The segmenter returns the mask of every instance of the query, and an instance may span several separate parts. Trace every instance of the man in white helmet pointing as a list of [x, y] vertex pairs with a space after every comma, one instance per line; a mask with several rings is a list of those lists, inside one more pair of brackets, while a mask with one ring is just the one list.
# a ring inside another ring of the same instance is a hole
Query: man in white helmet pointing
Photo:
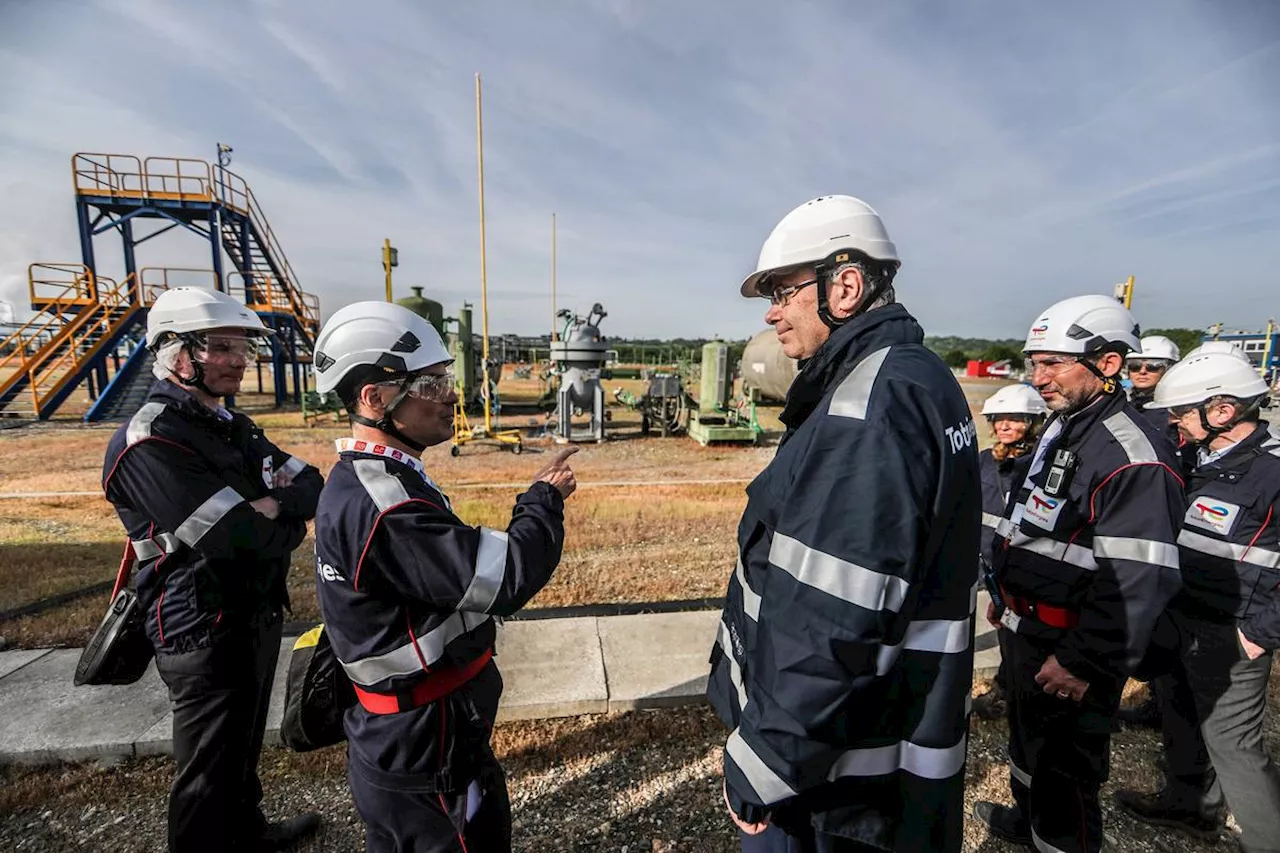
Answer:
[[146, 344], [154, 353], [156, 382], [143, 406], [110, 440], [104, 465], [104, 491], [127, 531], [138, 566], [137, 589], [156, 656], [157, 671], [168, 687], [173, 709], [173, 745], [177, 766], [168, 808], [169, 851], [282, 849], [318, 828], [315, 814], [268, 825], [259, 807], [263, 794], [256, 771], [282, 632], [282, 608], [289, 604], [285, 584], [291, 554], [305, 538], [307, 520], [313, 517], [323, 480], [316, 468], [276, 448], [247, 416], [226, 410], [219, 400], [238, 392], [247, 366], [256, 361], [260, 342], [271, 333], [254, 312], [225, 293], [198, 288], [178, 288], [161, 293], [148, 312]]
[[450, 357], [434, 327], [401, 305], [364, 301], [341, 309], [323, 325], [316, 349], [317, 390], [339, 394], [352, 422], [352, 436], [338, 440], [339, 458], [324, 488], [316, 518], [317, 591], [332, 649], [354, 686], [358, 703], [347, 711], [343, 724], [349, 741], [348, 776], [356, 806], [364, 822], [367, 853], [399, 851], [497, 853], [509, 852], [511, 816], [504, 776], [488, 744], [503, 684], [494, 659], [495, 619], [518, 611], [550, 578], [562, 555], [564, 502], [577, 486], [567, 459], [577, 448], [560, 450], [517, 500], [505, 531], [467, 525], [456, 516], [446, 495], [427, 473], [421, 451], [450, 439], [456, 395]]
[[809, 201], [786, 216], [771, 233], [740, 293], [770, 300], [765, 318], [774, 328], [784, 352], [802, 363], [780, 418], [787, 427], [774, 460], [747, 488], [748, 502], [738, 530], [739, 561], [730, 582], [707, 692], [729, 730], [724, 759], [726, 804], [742, 833], [743, 851], [960, 851], [962, 842], [966, 707], [972, 679], [973, 599], [977, 582], [981, 499], [974, 423], [963, 394], [949, 369], [923, 345], [923, 330], [896, 300], [893, 284], [899, 263], [896, 249], [874, 209], [850, 196], [827, 196]]
[[1014, 808], [979, 801], [974, 814], [999, 837], [1044, 851], [1097, 853], [1103, 841], [1098, 793], [1108, 774], [1110, 729], [1124, 683], [1143, 658], [1156, 620], [1179, 587], [1177, 535], [1184, 507], [1177, 458], [1166, 439], [1127, 401], [1117, 382], [1125, 354], [1138, 348], [1139, 327], [1128, 310], [1108, 296], [1080, 296], [1052, 305], [1032, 323], [1025, 346], [1027, 375], [1051, 412], [1027, 473], [998, 528], [995, 566], [1002, 602], [993, 604], [987, 617], [1001, 620], [1000, 643], [1008, 678], [1009, 756]]

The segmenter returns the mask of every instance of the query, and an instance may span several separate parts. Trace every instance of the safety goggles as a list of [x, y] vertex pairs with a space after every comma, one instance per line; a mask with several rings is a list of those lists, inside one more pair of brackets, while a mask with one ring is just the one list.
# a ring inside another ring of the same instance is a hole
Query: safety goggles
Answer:
[[1190, 404], [1178, 406], [1172, 406], [1167, 409], [1174, 418], [1180, 419], [1197, 410], [1200, 406], [1199, 402], [1194, 404]]
[[1142, 372], [1160, 373], [1166, 370], [1169, 366], [1167, 362], [1160, 360], [1131, 360], [1126, 363], [1127, 372], [1131, 374]]
[[803, 289], [817, 283], [817, 279], [813, 278], [805, 281], [783, 287], [771, 289], [766, 295], [772, 305], [782, 307], [786, 305], [791, 296]]
[[197, 337], [194, 348], [195, 354], [203, 361], [229, 361], [241, 358], [247, 361], [255, 361], [261, 353], [269, 348], [264, 339], [256, 336], [238, 336], [210, 334]]
[[1080, 358], [1070, 355], [1055, 355], [1041, 358], [1027, 357], [1024, 361], [1024, 370], [1028, 377], [1034, 376], [1039, 371], [1043, 371], [1051, 377], [1058, 375], [1081, 362]]
[[404, 388], [407, 395], [427, 401], [440, 402], [447, 400], [452, 393], [456, 385], [456, 378], [452, 370], [442, 374], [419, 374], [408, 380], [401, 380], [377, 383], [384, 387]]

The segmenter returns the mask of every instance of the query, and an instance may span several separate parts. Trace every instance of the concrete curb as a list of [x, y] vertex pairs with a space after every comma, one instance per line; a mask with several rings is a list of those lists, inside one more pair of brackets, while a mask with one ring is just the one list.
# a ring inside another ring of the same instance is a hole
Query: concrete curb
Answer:
[[[720, 616], [718, 611], [685, 612], [507, 622], [498, 631], [497, 655], [505, 685], [498, 721], [526, 720], [678, 706], [703, 702], [711, 652]], [[152, 665], [138, 683], [126, 686], [74, 687], [72, 678], [80, 649], [43, 649], [0, 652], [0, 764], [45, 764], [65, 761], [172, 754], [171, 716], [166, 689]], [[986, 600], [979, 596], [975, 674], [992, 675], [1000, 662], [993, 629], [985, 623]], [[285, 678], [293, 639], [282, 641], [268, 720], [266, 743], [279, 744]]]

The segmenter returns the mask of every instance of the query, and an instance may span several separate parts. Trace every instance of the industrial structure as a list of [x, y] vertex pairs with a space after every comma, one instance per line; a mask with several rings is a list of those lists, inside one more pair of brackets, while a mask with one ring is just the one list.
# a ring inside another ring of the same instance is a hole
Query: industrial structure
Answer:
[[[37, 315], [0, 341], [0, 418], [49, 419], [77, 388], [86, 383], [91, 401], [85, 420], [126, 419], [136, 411], [151, 384], [150, 353], [140, 344], [148, 308], [160, 291], [179, 284], [212, 287], [242, 299], [273, 331], [270, 354], [261, 358], [271, 368], [276, 403], [300, 402], [320, 318], [319, 299], [305, 292], [247, 182], [228, 168], [230, 148], [219, 144], [217, 164], [185, 158], [79, 153], [71, 161], [80, 244], [80, 262], [33, 263], [28, 272], [31, 306]], [[196, 235], [208, 245], [210, 268], [139, 267], [138, 246], [176, 229]], [[101, 274], [97, 238], [110, 231], [119, 236], [124, 270], [119, 281]]]
[[743, 393], [755, 402], [782, 402], [799, 370], [798, 362], [785, 354], [774, 329], [770, 327], [756, 334], [748, 343], [743, 351], [740, 370], [743, 386]]
[[1214, 325], [1204, 337], [1204, 341], [1217, 340], [1228, 341], [1245, 355], [1269, 384], [1274, 384], [1280, 377], [1280, 326], [1273, 320], [1269, 320], [1265, 331], [1223, 331], [1221, 324]]
[[755, 443], [762, 432], [755, 416], [755, 403], [745, 398], [733, 399], [733, 378], [728, 361], [728, 344], [716, 339], [703, 345], [699, 400], [697, 412], [689, 418], [688, 435], [704, 446], [714, 442]]
[[[601, 373], [609, 359], [608, 346], [599, 329], [599, 323], [607, 314], [600, 303], [595, 303], [585, 319], [565, 309], [557, 315], [566, 322], [559, 339], [550, 341], [550, 360], [554, 374], [560, 378], [554, 419], [556, 437], [563, 441], [603, 441], [605, 437], [605, 407], [604, 390], [600, 383]], [[576, 413], [589, 413], [590, 422], [585, 432], [573, 428], [572, 419]]]

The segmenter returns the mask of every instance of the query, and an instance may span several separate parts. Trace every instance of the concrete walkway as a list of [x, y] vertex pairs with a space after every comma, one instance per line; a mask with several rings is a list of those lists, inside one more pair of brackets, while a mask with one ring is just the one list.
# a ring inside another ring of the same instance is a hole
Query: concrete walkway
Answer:
[[[497, 649], [505, 687], [498, 720], [511, 721], [675, 706], [703, 701], [711, 647], [717, 633], [718, 611], [571, 618], [507, 622], [500, 628]], [[0, 652], [0, 763], [47, 763], [109, 757], [128, 757], [170, 753], [172, 720], [166, 689], [152, 666], [140, 681], [130, 686], [75, 687], [71, 680], [80, 652], [77, 648]], [[985, 622], [986, 594], [979, 598], [976, 670], [981, 674], [993, 673], [999, 661], [994, 632]], [[282, 644], [268, 721], [267, 743], [278, 744], [285, 680], [292, 638]]]

